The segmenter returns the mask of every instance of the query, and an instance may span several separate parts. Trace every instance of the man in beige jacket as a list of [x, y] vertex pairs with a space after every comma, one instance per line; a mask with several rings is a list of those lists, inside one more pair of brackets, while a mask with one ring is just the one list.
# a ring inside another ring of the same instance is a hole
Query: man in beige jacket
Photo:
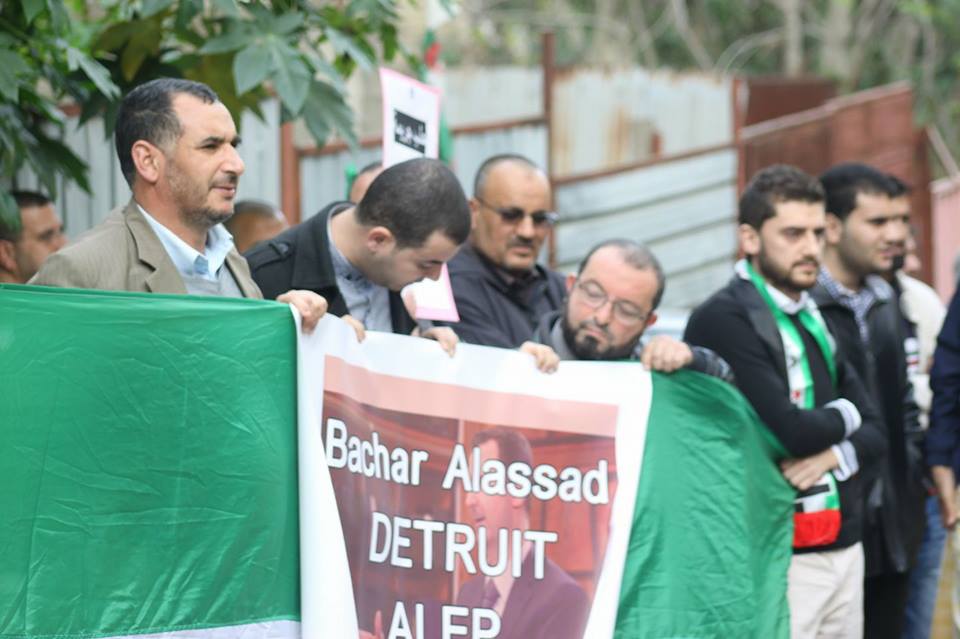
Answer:
[[[215, 93], [204, 84], [180, 79], [160, 78], [137, 87], [123, 99], [116, 119], [116, 147], [122, 171], [132, 191], [132, 199], [75, 243], [51, 257], [29, 283], [37, 285], [178, 294], [262, 298], [260, 292], [222, 223], [233, 214], [234, 200], [244, 164], [235, 147], [241, 142], [231, 115]], [[304, 330], [310, 331], [326, 310], [326, 300], [312, 292], [288, 291], [276, 299], [294, 305], [303, 317]]]

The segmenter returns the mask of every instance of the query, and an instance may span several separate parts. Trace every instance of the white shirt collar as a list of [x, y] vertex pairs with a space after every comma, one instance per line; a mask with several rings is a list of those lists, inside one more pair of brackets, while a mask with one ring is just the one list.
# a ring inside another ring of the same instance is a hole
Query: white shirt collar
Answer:
[[233, 237], [222, 224], [217, 224], [208, 231], [203, 254], [198, 252], [148, 213], [139, 203], [138, 208], [152, 228], [180, 274], [189, 277], [197, 276], [213, 281], [217, 279], [218, 273], [233, 245]]
[[[802, 291], [798, 300], [794, 300], [778, 289], [765, 281], [766, 288], [777, 307], [789, 315], [794, 315], [805, 308], [816, 308], [815, 304], [807, 291]], [[746, 267], [747, 263], [745, 259], [741, 259], [735, 265], [735, 271], [739, 278], [750, 281], [751, 279]]]

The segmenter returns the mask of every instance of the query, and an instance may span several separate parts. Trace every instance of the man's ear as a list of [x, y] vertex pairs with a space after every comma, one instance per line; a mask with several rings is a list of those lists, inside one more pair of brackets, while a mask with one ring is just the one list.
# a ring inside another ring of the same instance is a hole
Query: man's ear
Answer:
[[471, 231], [476, 230], [480, 209], [480, 205], [479, 201], [475, 197], [471, 197], [468, 202], [471, 214]]
[[396, 239], [393, 233], [387, 228], [383, 226], [376, 226], [369, 229], [366, 234], [365, 243], [368, 250], [372, 253], [379, 253], [392, 250], [396, 244]]
[[0, 269], [1, 269], [17, 276], [17, 265], [15, 257], [15, 247], [13, 242], [9, 240], [0, 240]]
[[759, 254], [762, 242], [760, 236], [759, 231], [749, 224], [740, 224], [738, 227], [738, 236], [741, 251], [748, 256], [753, 256]]
[[577, 276], [571, 273], [566, 276], [565, 281], [566, 289], [568, 296], [572, 291], [574, 286], [577, 280]]
[[658, 319], [658, 315], [655, 311], [651, 311], [647, 318], [645, 323], [644, 330], [654, 325]]
[[828, 245], [834, 245], [839, 243], [842, 239], [844, 226], [843, 222], [839, 217], [832, 213], [826, 213], [825, 236], [825, 240]]
[[144, 140], [138, 140], [133, 145], [131, 149], [131, 155], [137, 175], [146, 182], [150, 184], [156, 184], [159, 180], [163, 172], [165, 158], [161, 150], [156, 146]]

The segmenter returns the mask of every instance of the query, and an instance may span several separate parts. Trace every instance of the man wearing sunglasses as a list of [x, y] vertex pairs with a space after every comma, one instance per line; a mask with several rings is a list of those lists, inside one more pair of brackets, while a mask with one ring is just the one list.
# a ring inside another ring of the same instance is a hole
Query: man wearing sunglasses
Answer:
[[486, 160], [478, 170], [470, 203], [472, 218], [472, 233], [469, 242], [449, 264], [451, 283], [460, 318], [454, 328], [464, 342], [512, 349], [531, 339], [541, 316], [561, 308], [566, 291], [563, 276], [536, 263], [540, 250], [558, 216], [551, 209], [551, 189], [546, 175], [528, 159], [518, 155], [498, 155]]
[[534, 341], [551, 346], [561, 360], [610, 360], [640, 359], [648, 369], [667, 373], [686, 367], [733, 383], [732, 371], [725, 361], [709, 349], [689, 345], [666, 335], [655, 336], [644, 344], [640, 342], [646, 328], [654, 324], [657, 318], [655, 311], [665, 289], [665, 278], [658, 260], [648, 248], [631, 240], [615, 239], [605, 241], [594, 247], [582, 262], [577, 275], [569, 277], [570, 289], [563, 310], [550, 313], [541, 318]]

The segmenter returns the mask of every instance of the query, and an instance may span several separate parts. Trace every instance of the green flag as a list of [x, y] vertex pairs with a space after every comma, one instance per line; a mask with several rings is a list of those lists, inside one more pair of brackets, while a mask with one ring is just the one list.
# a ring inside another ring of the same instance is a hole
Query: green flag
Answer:
[[[0, 639], [113, 637], [160, 633], [200, 639], [247, 637], [298, 638], [300, 613], [296, 414], [296, 333], [287, 307], [272, 302], [0, 286], [0, 477]], [[620, 638], [787, 637], [786, 573], [790, 558], [792, 493], [772, 461], [783, 453], [739, 393], [730, 386], [696, 373], [653, 377], [652, 402], [614, 636]]]
[[199, 637], [238, 637], [244, 624], [272, 628], [270, 637], [297, 637], [299, 613], [298, 524], [296, 469], [295, 332], [287, 306], [270, 302], [44, 289], [0, 286], [0, 470], [3, 478], [0, 501], [0, 637], [102, 637], [196, 629]]
[[759, 638], [789, 638], [789, 616], [786, 598], [786, 576], [791, 556], [792, 531], [791, 522], [794, 493], [771, 460], [783, 457], [783, 449], [738, 391], [728, 384], [698, 373], [682, 371], [669, 375], [655, 374], [644, 458], [619, 604], [616, 638]]

